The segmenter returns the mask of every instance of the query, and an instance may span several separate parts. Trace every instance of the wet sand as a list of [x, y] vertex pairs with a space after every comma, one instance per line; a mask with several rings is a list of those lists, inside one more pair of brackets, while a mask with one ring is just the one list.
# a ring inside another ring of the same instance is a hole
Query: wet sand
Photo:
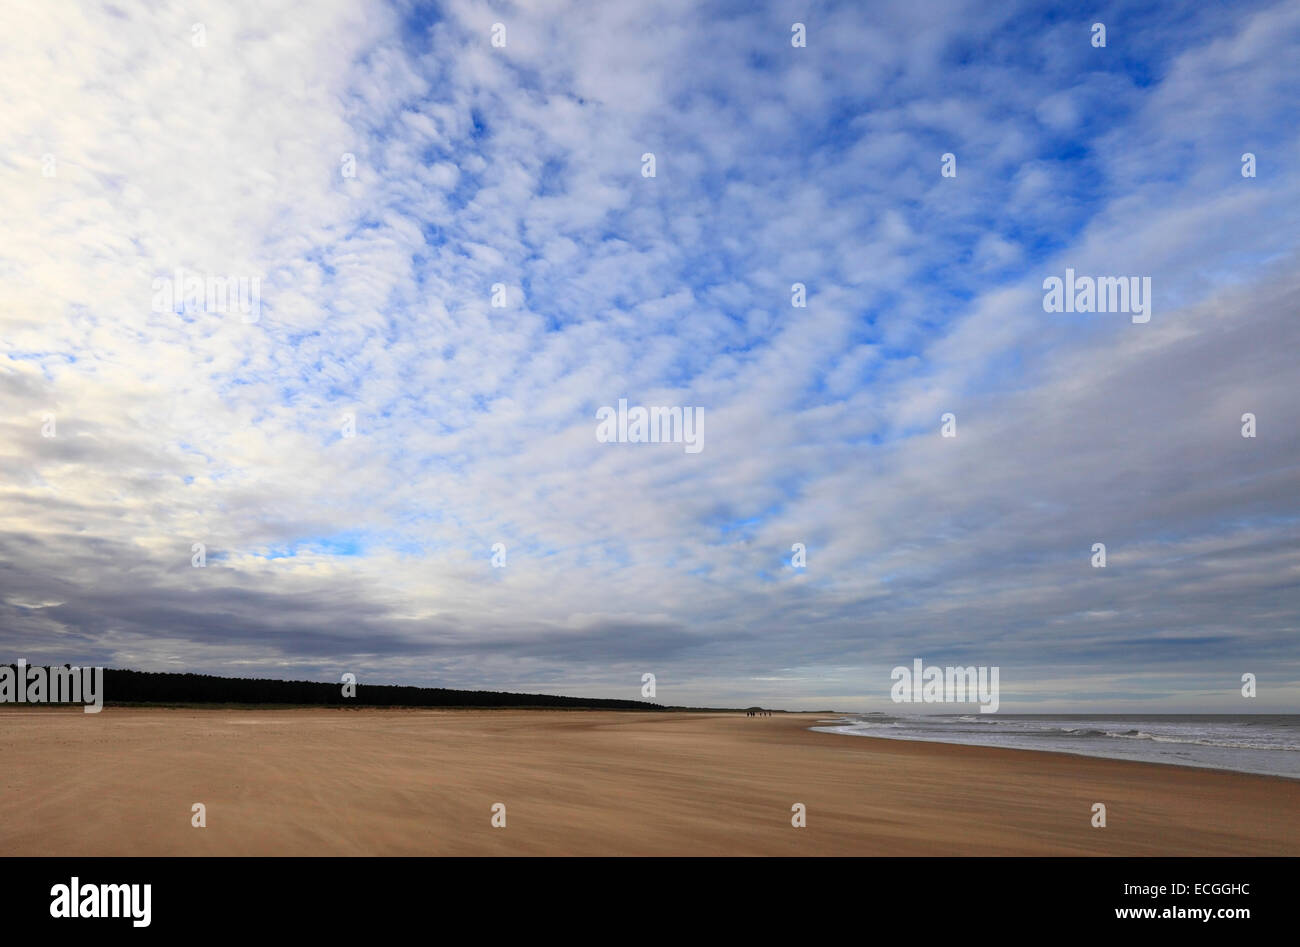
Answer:
[[[825, 716], [534, 711], [108, 709], [95, 716], [66, 708], [0, 709], [0, 854], [25, 855], [1300, 855], [1300, 780], [1038, 752], [870, 739], [808, 730]], [[1092, 828], [1092, 805], [1107, 806], [1107, 828]], [[191, 827], [193, 804], [205, 804], [207, 828]], [[791, 827], [794, 803], [806, 806], [807, 828]], [[505, 804], [506, 828], [491, 825], [495, 803]]]

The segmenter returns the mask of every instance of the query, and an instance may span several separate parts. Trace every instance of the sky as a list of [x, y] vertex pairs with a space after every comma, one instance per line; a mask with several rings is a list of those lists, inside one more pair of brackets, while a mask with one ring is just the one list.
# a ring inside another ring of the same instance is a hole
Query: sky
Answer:
[[[364, 3], [339, 0], [57, 4], [11, 0], [0, 49], [0, 655], [3, 659], [248, 676], [479, 688], [639, 699], [648, 672], [662, 704], [889, 711], [893, 666], [999, 666], [1002, 712], [1293, 712], [1300, 708], [1300, 344], [1299, 4], [1038, 3]], [[1045, 312], [1044, 280], [1077, 274], [1151, 279], [1150, 321], [1115, 312]], [[699, 409], [703, 447], [599, 440], [597, 411], [619, 403]], [[247, 286], [248, 312], [211, 298], [158, 300], [180, 273]]]

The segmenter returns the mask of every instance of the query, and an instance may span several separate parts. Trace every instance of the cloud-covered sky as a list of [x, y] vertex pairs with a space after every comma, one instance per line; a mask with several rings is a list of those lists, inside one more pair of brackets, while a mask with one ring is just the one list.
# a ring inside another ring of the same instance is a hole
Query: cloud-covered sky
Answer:
[[[1300, 69], [1300, 6], [1102, 4], [1089, 14], [1024, 3], [507, 3], [211, 2], [57, 4], [19, 0], [0, 44], [0, 657], [161, 670], [474, 687], [636, 698], [649, 671], [663, 703], [885, 710], [895, 664], [999, 665], [1003, 711], [1294, 711], [1300, 707], [1300, 277]], [[619, 402], [702, 408], [704, 449], [597, 441], [596, 410]], [[1077, 273], [1152, 278], [1152, 317], [1043, 311], [1044, 279]], [[156, 306], [155, 287], [177, 273], [258, 281], [258, 320], [208, 302]], [[1240, 697], [1244, 672], [1259, 675], [1259, 697]], [[793, 283], [807, 286], [807, 307], [791, 306]], [[806, 24], [807, 47], [791, 45], [793, 23]]]

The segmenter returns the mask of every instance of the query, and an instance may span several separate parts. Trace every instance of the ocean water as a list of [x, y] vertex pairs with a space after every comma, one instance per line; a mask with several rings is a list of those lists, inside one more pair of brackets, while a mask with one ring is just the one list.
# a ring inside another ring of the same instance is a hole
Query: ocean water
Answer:
[[1300, 778], [1300, 715], [1018, 715], [992, 714], [914, 715], [871, 713], [827, 720], [813, 730], [867, 737], [966, 744], [1070, 753]]

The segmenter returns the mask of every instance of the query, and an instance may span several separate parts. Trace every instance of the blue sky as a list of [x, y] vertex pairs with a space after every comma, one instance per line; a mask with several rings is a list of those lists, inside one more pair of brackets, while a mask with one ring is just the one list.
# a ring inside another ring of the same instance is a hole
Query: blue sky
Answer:
[[[1297, 8], [1292, 4], [1062, 6], [943, 4], [414, 4], [252, 2], [64, 10], [34, 3], [4, 44], [0, 187], [14, 224], [0, 240], [0, 649], [15, 659], [334, 680], [347, 670], [364, 680], [636, 697], [648, 671], [666, 702], [887, 710], [891, 667], [913, 661], [1000, 665], [1003, 711], [1294, 711], [1300, 694], [1296, 449]], [[1152, 278], [1153, 319], [1137, 325], [1124, 313], [1044, 313], [1043, 279], [1077, 273]], [[596, 410], [619, 402], [702, 408], [704, 449], [597, 441]], [[260, 320], [209, 306], [154, 312], [152, 282], [176, 272], [259, 281]], [[1238, 681], [1259, 674], [1259, 697], [1245, 705]], [[1107, 544], [1107, 568], [1089, 566], [1093, 543]], [[1244, 412], [1258, 417], [1258, 437], [1240, 437]], [[807, 307], [791, 307], [791, 284], [807, 286]], [[806, 568], [790, 566], [793, 543], [807, 546]], [[206, 568], [190, 567], [194, 542], [207, 547]], [[956, 415], [957, 437], [939, 436], [944, 413]], [[806, 25], [807, 47], [791, 46], [793, 23]]]

